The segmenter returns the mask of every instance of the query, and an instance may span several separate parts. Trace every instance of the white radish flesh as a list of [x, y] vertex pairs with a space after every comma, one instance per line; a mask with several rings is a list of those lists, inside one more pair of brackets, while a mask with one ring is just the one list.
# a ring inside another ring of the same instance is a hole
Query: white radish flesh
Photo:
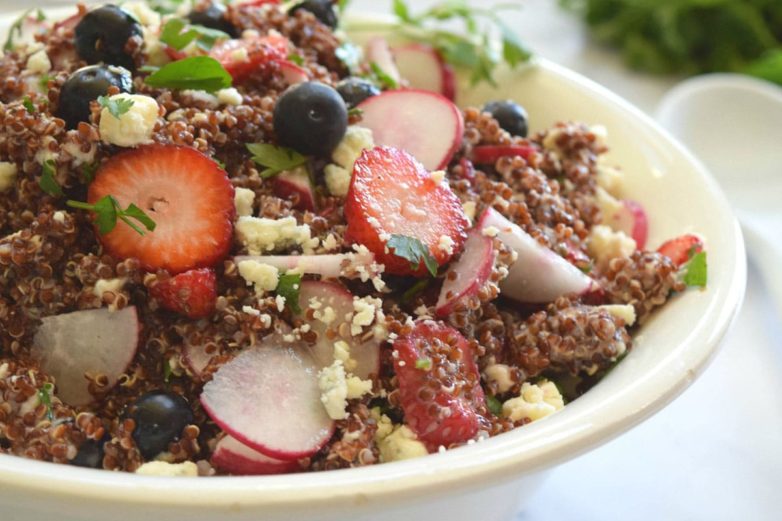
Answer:
[[483, 235], [479, 229], [473, 228], [468, 234], [463, 251], [458, 260], [450, 265], [445, 275], [444, 282], [435, 309], [436, 314], [441, 317], [446, 316], [452, 312], [457, 303], [476, 294], [489, 278], [494, 264], [495, 254], [492, 238]]
[[294, 472], [300, 468], [296, 460], [281, 460], [269, 457], [248, 447], [229, 435], [225, 435], [217, 444], [211, 459], [212, 464], [221, 469], [236, 475], [267, 475]]
[[366, 61], [371, 64], [373, 63], [384, 73], [391, 78], [394, 82], [399, 83], [401, 79], [400, 73], [397, 67], [391, 50], [387, 41], [381, 37], [376, 37], [368, 41], [365, 48]]
[[237, 264], [245, 260], [251, 260], [276, 267], [281, 272], [292, 270], [301, 273], [321, 275], [321, 277], [335, 279], [340, 277], [343, 267], [350, 265], [370, 265], [374, 260], [374, 255], [369, 252], [366, 253], [353, 253], [310, 255], [287, 255], [249, 256], [236, 256], [233, 261]]
[[455, 79], [453, 71], [444, 61], [438, 52], [430, 46], [422, 44], [414, 43], [391, 49], [399, 74], [408, 81], [410, 87], [438, 93], [451, 100], [455, 99]]
[[127, 369], [134, 357], [137, 349], [140, 325], [135, 307], [131, 306], [113, 312], [105, 308], [80, 311], [43, 318], [33, 340], [32, 355], [40, 361], [42, 370], [55, 378], [58, 397], [64, 402], [73, 406], [85, 405], [93, 400], [85, 373], [105, 375], [110, 389]]
[[307, 70], [300, 66], [292, 62], [286, 60], [282, 60], [277, 62], [283, 78], [289, 85], [294, 85], [308, 81], [309, 81], [309, 74]]

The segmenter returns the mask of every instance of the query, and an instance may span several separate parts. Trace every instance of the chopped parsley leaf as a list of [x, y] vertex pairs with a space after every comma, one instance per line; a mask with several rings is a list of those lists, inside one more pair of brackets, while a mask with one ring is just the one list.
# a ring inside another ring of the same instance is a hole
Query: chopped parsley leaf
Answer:
[[486, 397], [486, 403], [487, 407], [492, 414], [496, 416], [500, 416], [502, 411], [502, 404], [499, 399], [494, 396], [488, 395]]
[[110, 195], [106, 195], [93, 204], [72, 200], [68, 200], [66, 203], [69, 207], [91, 211], [95, 214], [95, 223], [100, 234], [104, 235], [112, 231], [115, 227], [117, 223], [117, 218], [121, 220], [142, 236], [145, 235], [145, 231], [130, 219], [132, 219], [136, 221], [149, 231], [154, 231], [156, 224], [144, 211], [132, 203], [127, 208], [123, 210], [116, 198]]
[[256, 164], [265, 168], [260, 174], [263, 179], [272, 177], [284, 171], [288, 171], [308, 163], [308, 158], [292, 149], [284, 147], [272, 145], [267, 143], [246, 144], [247, 149], [253, 154], [252, 159]]
[[39, 186], [44, 192], [54, 197], [59, 197], [63, 195], [63, 191], [55, 177], [56, 166], [53, 160], [46, 160], [42, 167], [42, 174], [39, 180]]
[[399, 234], [393, 234], [387, 242], [387, 248], [393, 249], [393, 253], [397, 256], [408, 260], [411, 264], [412, 269], [416, 270], [420, 267], [422, 262], [433, 277], [437, 275], [438, 266], [437, 262], [429, 250], [419, 239]]
[[683, 280], [687, 286], [705, 287], [707, 283], [707, 257], [706, 252], [702, 252], [694, 253], [689, 261], [685, 266], [685, 271]]
[[134, 101], [126, 98], [118, 97], [99, 96], [97, 100], [101, 107], [107, 109], [112, 116], [119, 120], [123, 114], [127, 113], [134, 104]]
[[299, 297], [301, 282], [301, 274], [284, 274], [279, 277], [279, 281], [276, 290], [277, 295], [282, 296], [293, 313], [298, 314], [302, 312], [299, 302]]

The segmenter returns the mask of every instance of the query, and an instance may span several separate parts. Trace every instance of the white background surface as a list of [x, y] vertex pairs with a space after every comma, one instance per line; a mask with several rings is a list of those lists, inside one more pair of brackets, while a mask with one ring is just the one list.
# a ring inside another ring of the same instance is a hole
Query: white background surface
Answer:
[[[611, 443], [555, 469], [529, 508], [517, 516], [518, 521], [578, 520], [583, 521], [632, 520], [636, 521], [683, 520], [777, 520], [782, 518], [782, 325], [779, 312], [774, 310], [756, 271], [751, 267], [745, 305], [712, 366], [683, 395], [657, 415]], [[522, 12], [507, 15], [507, 19], [536, 53], [570, 68], [610, 88], [652, 115], [665, 92], [677, 82], [676, 78], [663, 79], [627, 72], [617, 55], [590, 42], [579, 21], [557, 8], [555, 0], [524, 0]], [[353, 0], [354, 8], [387, 12], [391, 0]], [[411, 1], [418, 9], [434, 2]], [[488, 5], [492, 3], [474, 0], [474, 5]]]
[[[745, 304], [718, 357], [702, 377], [676, 401], [654, 417], [613, 442], [555, 469], [529, 508], [517, 516], [517, 521], [577, 520], [581, 521], [630, 520], [774, 520], [782, 518], [782, 325], [779, 312], [774, 310], [757, 272], [751, 268]], [[651, 114], [666, 91], [678, 80], [654, 78], [627, 72], [616, 55], [591, 43], [579, 22], [556, 7], [556, 0], [524, 0], [524, 10], [506, 17], [536, 53], [577, 71], [610, 88]], [[353, 0], [353, 9], [388, 12], [391, 0]], [[0, 0], [0, 10], [25, 7], [30, 3]], [[416, 9], [434, 3], [430, 0], [411, 0]], [[473, 0], [474, 4], [488, 5], [492, 2]], [[42, 4], [63, 3], [50, 0]]]

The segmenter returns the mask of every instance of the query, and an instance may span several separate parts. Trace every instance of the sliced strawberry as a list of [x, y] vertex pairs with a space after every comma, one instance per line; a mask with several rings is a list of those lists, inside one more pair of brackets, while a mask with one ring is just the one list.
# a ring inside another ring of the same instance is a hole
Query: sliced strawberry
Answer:
[[273, 62], [286, 59], [289, 51], [289, 41], [282, 35], [274, 33], [268, 35], [245, 39], [232, 39], [216, 44], [210, 52], [210, 56], [218, 60], [231, 75], [235, 81], [240, 81], [255, 72], [262, 69], [267, 65]]
[[98, 237], [108, 253], [119, 258], [138, 258], [147, 270], [164, 269], [174, 274], [200, 267], [210, 267], [225, 257], [231, 245], [234, 215], [234, 189], [225, 172], [211, 159], [192, 148], [167, 145], [153, 144], [126, 151], [112, 157], [101, 166], [88, 190], [88, 202], [93, 204], [106, 195], [112, 195], [124, 209], [132, 203], [144, 210], [156, 224], [155, 230], [141, 235], [119, 219], [113, 231]]
[[483, 145], [474, 147], [472, 154], [472, 160], [477, 164], [494, 165], [499, 158], [506, 157], [520, 156], [527, 160], [535, 150], [534, 147], [522, 145]]
[[377, 262], [384, 264], [386, 272], [401, 275], [415, 274], [421, 276], [427, 272], [422, 262], [416, 270], [409, 260], [396, 255], [385, 246], [393, 234], [420, 240], [440, 266], [448, 262], [456, 252], [460, 251], [465, 240], [469, 222], [458, 199], [446, 183], [438, 182], [408, 152], [388, 147], [376, 147], [364, 151], [354, 165], [354, 170], [344, 209], [347, 225], [345, 237], [349, 242], [362, 244], [375, 254]]
[[702, 252], [704, 244], [700, 238], [691, 234], [686, 234], [664, 242], [658, 249], [658, 252], [670, 258], [677, 266], [681, 266], [689, 260], [693, 253]]
[[202, 268], [181, 273], [163, 282], [158, 283], [150, 288], [150, 295], [159, 301], [162, 307], [193, 319], [203, 318], [210, 315], [214, 311], [217, 297], [217, 284], [215, 271], [209, 268]]
[[480, 382], [480, 374], [468, 342], [458, 331], [439, 322], [429, 320], [417, 322], [410, 334], [399, 336], [394, 342], [394, 367], [399, 384], [400, 398], [406, 422], [432, 452], [442, 445], [446, 447], [473, 439], [485, 421], [485, 398]]

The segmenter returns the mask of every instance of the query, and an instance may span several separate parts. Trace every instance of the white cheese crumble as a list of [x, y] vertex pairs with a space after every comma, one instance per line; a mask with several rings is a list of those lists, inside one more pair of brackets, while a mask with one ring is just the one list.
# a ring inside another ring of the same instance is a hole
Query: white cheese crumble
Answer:
[[287, 217], [280, 219], [273, 219], [242, 216], [238, 220], [235, 227], [236, 233], [251, 255], [256, 255], [296, 245], [302, 246], [305, 253], [313, 250], [317, 245], [318, 239], [311, 238], [311, 231], [308, 225], [298, 225], [294, 217]]
[[589, 236], [588, 245], [588, 250], [590, 254], [597, 262], [599, 266], [605, 266], [611, 259], [631, 256], [636, 249], [636, 245], [635, 241], [623, 232], [616, 232], [607, 226], [603, 225], [597, 225], [592, 228]]
[[116, 278], [112, 279], [100, 279], [94, 284], [93, 293], [99, 298], [101, 298], [105, 292], [119, 293], [127, 281], [127, 278]]
[[347, 399], [358, 399], [367, 394], [371, 394], [373, 385], [371, 379], [363, 380], [356, 376], [351, 375], [346, 378], [347, 394]]
[[231, 88], [222, 89], [217, 91], [216, 94], [217, 99], [220, 104], [235, 106], [241, 104], [243, 100], [242, 96], [236, 88], [231, 87]]
[[52, 64], [45, 50], [39, 50], [31, 55], [28, 59], [26, 65], [27, 70], [36, 74], [46, 74], [51, 70]]
[[499, 232], [499, 229], [493, 226], [488, 226], [484, 228], [483, 227], [482, 234], [483, 236], [490, 237], [492, 238], [497, 236]]
[[335, 420], [341, 420], [347, 418], [347, 413], [346, 411], [348, 391], [345, 370], [343, 364], [340, 360], [336, 360], [329, 366], [325, 367], [318, 372], [318, 383], [321, 394], [321, 400], [329, 417]]
[[603, 189], [610, 194], [617, 196], [619, 195], [623, 187], [624, 181], [624, 175], [622, 171], [614, 167], [598, 163], [597, 170], [596, 181], [599, 187]]
[[439, 250], [444, 252], [448, 255], [453, 255], [454, 252], [453, 247], [455, 243], [451, 237], [446, 235], [442, 235], [439, 237], [438, 246]]
[[465, 215], [472, 225], [475, 221], [476, 213], [477, 209], [475, 201], [468, 201], [462, 204]]
[[370, 326], [375, 319], [376, 310], [382, 307], [382, 301], [368, 296], [361, 298], [354, 297], [353, 303], [354, 313], [351, 322], [351, 333], [353, 336], [360, 335], [364, 326]]
[[0, 162], [0, 192], [3, 192], [7, 191], [13, 187], [15, 183], [17, 175], [17, 168], [14, 162]]
[[89, 151], [85, 152], [82, 150], [81, 145], [73, 141], [69, 141], [62, 146], [62, 150], [72, 157], [74, 166], [79, 166], [83, 164], [88, 164], [93, 162], [94, 160], [97, 147], [93, 144], [90, 144]]
[[255, 197], [255, 192], [249, 189], [239, 187], [235, 189], [234, 203], [236, 210], [237, 216], [251, 216]]
[[40, 147], [36, 153], [35, 159], [39, 164], [43, 165], [49, 161], [57, 162], [58, 156], [58, 152], [52, 149], [52, 145], [57, 143], [53, 137], [49, 136], [45, 136], [41, 143]]
[[218, 98], [214, 95], [202, 90], [197, 90], [187, 89], [181, 91], [181, 94], [188, 97], [192, 100], [198, 102], [204, 103], [209, 107], [214, 108], [218, 106]]
[[392, 432], [379, 441], [378, 446], [380, 453], [380, 459], [384, 462], [398, 461], [425, 456], [429, 453], [426, 447], [422, 442], [418, 440], [416, 434], [406, 425], [396, 426]]
[[253, 285], [257, 294], [260, 295], [268, 291], [273, 291], [277, 287], [279, 280], [279, 270], [273, 266], [253, 260], [242, 260], [237, 266], [239, 273], [245, 280], [248, 285]]
[[58, 223], [62, 224], [65, 222], [65, 218], [66, 214], [64, 211], [59, 211], [58, 209], [53, 215], [53, 220]]
[[609, 305], [603, 305], [598, 307], [605, 310], [614, 317], [622, 319], [626, 326], [632, 326], [636, 320], [636, 315], [634, 306], [627, 304], [613, 304]]
[[515, 422], [524, 419], [535, 421], [554, 413], [564, 407], [564, 401], [562, 396], [554, 383], [549, 381], [545, 381], [538, 384], [531, 384], [526, 382], [522, 384], [520, 396], [506, 401], [502, 407], [502, 416]]
[[277, 295], [275, 298], [275, 302], [278, 312], [282, 313], [284, 311], [286, 300], [282, 295]]
[[243, 47], [240, 47], [231, 52], [230, 57], [231, 61], [235, 63], [241, 63], [249, 61], [249, 54], [247, 48]]
[[353, 371], [357, 366], [357, 361], [351, 358], [350, 345], [342, 339], [334, 343], [334, 359], [342, 362], [347, 371]]
[[505, 364], [490, 364], [484, 371], [486, 378], [489, 383], [493, 383], [496, 389], [497, 393], [502, 394], [508, 392], [513, 387], [515, 383], [512, 377], [511, 368]]
[[149, 476], [170, 477], [198, 477], [198, 467], [194, 462], [188, 461], [178, 464], [174, 464], [163, 461], [150, 461], [140, 466], [135, 472], [136, 474]]
[[431, 173], [431, 177], [434, 182], [439, 185], [445, 181], [446, 172], [443, 170], [438, 170]]
[[121, 93], [111, 96], [111, 100], [127, 99], [133, 101], [133, 105], [118, 118], [112, 115], [106, 107], [101, 112], [99, 128], [101, 139], [105, 142], [124, 147], [129, 147], [152, 142], [151, 137], [157, 122], [159, 111], [158, 103], [151, 96]]
[[375, 146], [371, 130], [363, 127], [355, 126], [350, 126], [342, 140], [331, 154], [333, 163], [326, 166], [324, 172], [327, 187], [332, 195], [340, 197], [346, 196], [350, 185], [354, 163], [364, 150]]
[[622, 202], [614, 197], [601, 187], [597, 187], [596, 192], [596, 202], [602, 214], [602, 220], [603, 224], [610, 226], [617, 221], [616, 216], [625, 209]]

